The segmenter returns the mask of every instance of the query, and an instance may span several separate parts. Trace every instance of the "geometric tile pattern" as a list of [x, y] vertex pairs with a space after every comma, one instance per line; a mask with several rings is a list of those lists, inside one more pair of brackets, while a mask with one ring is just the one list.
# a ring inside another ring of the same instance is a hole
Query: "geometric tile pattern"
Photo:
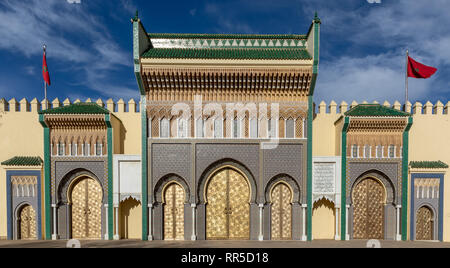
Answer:
[[273, 188], [271, 196], [272, 205], [271, 216], [271, 236], [272, 240], [292, 239], [291, 225], [292, 221], [291, 204], [292, 195], [291, 191], [288, 186], [283, 183], [280, 183]]
[[360, 182], [355, 187], [353, 194], [354, 215], [353, 218], [353, 235], [354, 239], [384, 239], [384, 234], [383, 228], [384, 224], [384, 207], [385, 195], [383, 186], [378, 181], [368, 178]]

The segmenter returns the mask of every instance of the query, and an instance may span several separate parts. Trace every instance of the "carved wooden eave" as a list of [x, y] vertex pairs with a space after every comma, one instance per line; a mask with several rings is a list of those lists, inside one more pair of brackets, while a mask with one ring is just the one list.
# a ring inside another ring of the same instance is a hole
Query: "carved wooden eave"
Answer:
[[240, 67], [232, 68], [204, 68], [196, 67], [190, 68], [172, 67], [174, 68], [147, 66], [143, 65], [142, 70], [143, 83], [146, 91], [148, 100], [152, 100], [159, 101], [163, 100], [182, 101], [193, 101], [195, 95], [202, 95], [204, 101], [242, 101], [246, 102], [263, 101], [271, 102], [278, 101], [305, 101], [309, 93], [312, 75], [312, 68], [305, 67], [297, 68], [257, 68], [253, 67], [245, 68]]
[[396, 133], [401, 134], [406, 127], [408, 122], [408, 118], [402, 117], [394, 118], [372, 117], [366, 117], [362, 118], [351, 118], [349, 124], [348, 133]]
[[105, 115], [68, 115], [45, 115], [45, 121], [50, 129], [57, 130], [80, 130], [93, 129], [97, 130], [101, 129], [106, 130], [107, 126], [105, 120]]

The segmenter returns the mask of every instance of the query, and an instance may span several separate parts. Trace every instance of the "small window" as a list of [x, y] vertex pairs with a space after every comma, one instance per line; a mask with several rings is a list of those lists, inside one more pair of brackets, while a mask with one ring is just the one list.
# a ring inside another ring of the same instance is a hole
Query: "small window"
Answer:
[[184, 118], [180, 118], [177, 120], [178, 124], [178, 138], [186, 138], [187, 136], [187, 120], [183, 119]]
[[376, 157], [379, 158], [383, 158], [383, 148], [380, 144], [378, 147], [377, 145], [376, 153]]
[[258, 120], [255, 118], [251, 119], [250, 120], [250, 138], [256, 138], [254, 139], [258, 138]]
[[218, 118], [214, 119], [214, 137], [217, 138], [222, 138], [223, 136], [223, 120], [221, 118]]
[[164, 118], [160, 120], [160, 138], [169, 138], [170, 134], [170, 123], [168, 119]]
[[58, 156], [63, 156], [64, 154], [64, 144], [60, 142], [58, 144]]
[[268, 134], [269, 138], [273, 138], [277, 137], [277, 130], [276, 132], [277, 128], [276, 126], [277, 124], [277, 120], [271, 119], [270, 118], [267, 122], [268, 126]]
[[89, 156], [90, 154], [90, 148], [89, 144], [85, 142], [83, 145], [83, 155], [85, 156]]
[[352, 158], [358, 158], [358, 146], [356, 145], [352, 145]]
[[204, 130], [203, 132], [204, 128], [203, 126], [204, 122], [203, 119], [196, 119], [196, 137], [199, 138], [205, 137], [204, 136]]
[[236, 119], [233, 120], [233, 138], [240, 138], [240, 122], [239, 122], [240, 120], [236, 118]]
[[71, 146], [71, 156], [76, 156], [77, 154], [77, 148], [76, 143], [72, 143]]
[[102, 149], [103, 145], [101, 143], [97, 142], [96, 145], [96, 154], [97, 156], [101, 156], [102, 154]]
[[371, 158], [371, 146], [366, 145], [364, 150], [365, 158]]
[[389, 148], [389, 158], [395, 158], [395, 147], [394, 145], [390, 145]]
[[286, 133], [285, 137], [288, 138], [294, 138], [295, 136], [295, 121], [292, 119], [287, 119], [286, 122]]

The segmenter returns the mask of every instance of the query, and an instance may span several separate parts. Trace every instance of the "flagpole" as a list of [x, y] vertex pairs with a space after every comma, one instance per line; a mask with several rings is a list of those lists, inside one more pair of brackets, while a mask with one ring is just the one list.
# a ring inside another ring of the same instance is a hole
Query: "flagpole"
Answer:
[[409, 51], [407, 48], [406, 53], [406, 67], [405, 84], [405, 106], [404, 110], [406, 111], [406, 107], [408, 100], [408, 63]]
[[[47, 84], [45, 80], [44, 82], [44, 94], [45, 110], [49, 109], [48, 108], [47, 99]], [[45, 55], [46, 53], [46, 45], [44, 44], [43, 46], [44, 56], [47, 56]]]

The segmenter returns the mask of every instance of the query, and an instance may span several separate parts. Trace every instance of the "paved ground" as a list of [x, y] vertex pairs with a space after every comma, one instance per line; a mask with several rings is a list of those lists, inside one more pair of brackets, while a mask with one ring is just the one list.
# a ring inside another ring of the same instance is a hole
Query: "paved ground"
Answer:
[[[340, 241], [328, 240], [315, 240], [311, 242], [289, 241], [169, 241], [146, 241], [134, 240], [104, 241], [91, 240], [87, 241], [80, 241], [81, 247], [86, 248], [367, 248], [367, 240]], [[64, 248], [67, 244], [67, 240], [51, 241], [14, 241], [0, 240], [0, 248]], [[381, 248], [442, 248], [440, 247], [450, 248], [450, 243], [419, 241], [410, 242], [380, 241]]]

